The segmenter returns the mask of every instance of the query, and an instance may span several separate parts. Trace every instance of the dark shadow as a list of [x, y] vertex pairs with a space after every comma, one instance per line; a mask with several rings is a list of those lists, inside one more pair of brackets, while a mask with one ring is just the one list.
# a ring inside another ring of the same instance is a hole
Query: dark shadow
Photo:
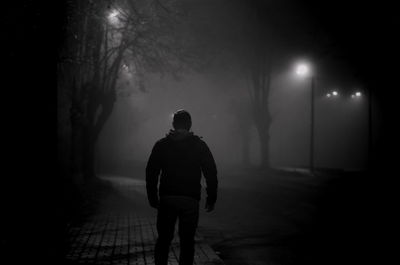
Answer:
[[375, 250], [373, 246], [377, 244], [374, 240], [373, 230], [374, 231], [373, 223], [377, 216], [374, 206], [370, 200], [371, 193], [370, 176], [367, 172], [359, 173], [345, 173], [343, 172], [327, 181], [320, 191], [315, 203], [316, 207], [316, 211], [312, 221], [300, 235], [287, 242], [287, 246], [293, 249], [293, 253], [297, 260], [294, 264], [361, 264], [365, 262], [370, 261]]

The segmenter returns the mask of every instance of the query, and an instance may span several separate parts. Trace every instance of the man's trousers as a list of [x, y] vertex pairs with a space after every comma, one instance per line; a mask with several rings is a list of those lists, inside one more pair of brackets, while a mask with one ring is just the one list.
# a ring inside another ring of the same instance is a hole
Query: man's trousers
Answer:
[[168, 261], [168, 256], [171, 242], [174, 236], [175, 225], [178, 218], [179, 220], [178, 230], [180, 241], [180, 248], [179, 265], [192, 265], [194, 257], [194, 240], [199, 218], [199, 202], [193, 198], [182, 196], [166, 196], [160, 198], [160, 202], [158, 210], [157, 221], [157, 225], [158, 237], [155, 248], [155, 265], [167, 265]]

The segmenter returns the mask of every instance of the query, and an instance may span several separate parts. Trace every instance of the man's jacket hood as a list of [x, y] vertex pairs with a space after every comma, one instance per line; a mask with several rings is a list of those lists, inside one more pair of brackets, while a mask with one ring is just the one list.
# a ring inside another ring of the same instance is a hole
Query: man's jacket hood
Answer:
[[172, 128], [166, 136], [168, 138], [175, 141], [180, 141], [188, 139], [192, 137], [196, 137], [193, 133], [185, 130], [172, 130]]

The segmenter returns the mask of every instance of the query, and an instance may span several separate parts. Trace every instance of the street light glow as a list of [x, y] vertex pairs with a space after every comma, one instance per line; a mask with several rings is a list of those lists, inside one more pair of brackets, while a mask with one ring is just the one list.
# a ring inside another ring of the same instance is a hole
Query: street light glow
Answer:
[[120, 13], [117, 9], [114, 9], [113, 12], [112, 10], [108, 16], [108, 20], [109, 20], [111, 24], [117, 24], [119, 22], [119, 18], [117, 17], [121, 14]]
[[356, 92], [355, 95], [357, 97], [361, 97], [362, 93], [361, 95], [361, 92]]
[[331, 93], [327, 93], [326, 97], [330, 98], [332, 96]]
[[333, 91], [332, 94], [334, 96], [338, 96], [338, 92], [337, 91]]
[[310, 67], [308, 65], [304, 63], [301, 63], [296, 66], [296, 74], [300, 76], [306, 76], [308, 75], [310, 71]]

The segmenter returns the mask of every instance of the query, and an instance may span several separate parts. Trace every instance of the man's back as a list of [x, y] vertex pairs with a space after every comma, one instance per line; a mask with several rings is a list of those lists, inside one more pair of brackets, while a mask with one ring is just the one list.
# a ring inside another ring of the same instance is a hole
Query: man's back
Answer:
[[[194, 239], [199, 217], [199, 203], [201, 191], [201, 172], [206, 179], [207, 191], [206, 207], [207, 211], [212, 211], [216, 200], [218, 183], [216, 166], [212, 155], [206, 143], [189, 131], [191, 127], [191, 116], [187, 111], [179, 110], [174, 114], [173, 125], [174, 129], [164, 138], [158, 141], [153, 148], [146, 169], [146, 185], [148, 198], [151, 206], [158, 209], [157, 220], [157, 227], [158, 237], [155, 248], [155, 265], [168, 265], [169, 246], [174, 236], [174, 232], [176, 220], [179, 219], [180, 252], [179, 265], [192, 265], [194, 257]], [[158, 193], [158, 184], [160, 172], [161, 173], [160, 184], [160, 190]]]
[[200, 201], [201, 187], [200, 183], [202, 171], [206, 179], [209, 199], [213, 199], [216, 197], [217, 179], [217, 172], [215, 163], [211, 153], [206, 143], [197, 136], [189, 132], [183, 132], [171, 131], [167, 136], [157, 142], [154, 147], [146, 169], [148, 186], [148, 190], [154, 197], [156, 192], [155, 186], [158, 180], [157, 176], [161, 172], [159, 196], [175, 195], [191, 197]]

